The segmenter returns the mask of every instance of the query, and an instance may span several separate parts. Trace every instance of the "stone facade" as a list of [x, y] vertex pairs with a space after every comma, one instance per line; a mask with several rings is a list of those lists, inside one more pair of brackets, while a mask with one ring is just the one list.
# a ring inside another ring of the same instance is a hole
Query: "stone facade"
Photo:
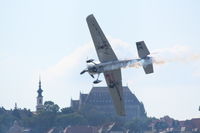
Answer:
[[[80, 93], [80, 95], [79, 100], [71, 100], [71, 105], [72, 109], [77, 110], [77, 111], [82, 109], [83, 107], [88, 106], [106, 114], [112, 115], [116, 115], [116, 113], [109, 91], [107, 87], [93, 87], [89, 94], [84, 94]], [[126, 116], [129, 119], [133, 118], [137, 118], [146, 117], [146, 113], [143, 105], [137, 98], [130, 90], [127, 86], [125, 87], [123, 87], [124, 97], [125, 106]]]

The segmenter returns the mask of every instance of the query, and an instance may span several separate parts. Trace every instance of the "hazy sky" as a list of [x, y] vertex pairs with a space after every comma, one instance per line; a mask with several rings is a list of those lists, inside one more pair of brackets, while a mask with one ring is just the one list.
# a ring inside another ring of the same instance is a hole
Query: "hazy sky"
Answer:
[[[135, 42], [144, 40], [152, 54], [159, 62], [153, 66], [155, 73], [150, 75], [145, 75], [142, 68], [127, 68], [122, 70], [123, 81], [123, 85], [128, 85], [132, 92], [143, 102], [148, 116], [160, 117], [167, 115], [179, 120], [194, 118], [200, 116], [198, 109], [200, 102], [200, 36], [200, 1], [196, 0], [129, 0], [108, 0], [95, 1], [93, 0], [24, 0], [0, 0], [0, 102], [0, 106], [3, 106], [7, 109], [14, 108], [14, 103], [17, 102], [19, 108], [28, 108], [35, 110], [38, 85], [39, 73], [41, 74], [44, 100], [51, 100], [58, 104], [61, 108], [69, 106], [71, 98], [78, 99], [80, 92], [87, 93], [91, 90], [93, 80], [88, 74], [78, 75], [86, 66], [85, 59], [92, 58], [98, 60], [85, 19], [91, 12], [96, 18], [115, 51], [119, 59], [136, 58], [137, 54]], [[97, 86], [105, 86], [104, 81]], [[100, 79], [105, 80], [101, 74]]]

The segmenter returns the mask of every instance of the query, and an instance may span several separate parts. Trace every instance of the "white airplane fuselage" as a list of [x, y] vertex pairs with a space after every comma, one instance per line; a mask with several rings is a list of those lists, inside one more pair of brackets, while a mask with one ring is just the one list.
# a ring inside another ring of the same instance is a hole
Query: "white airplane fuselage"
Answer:
[[133, 65], [133, 66], [135, 65], [144, 66], [144, 67], [150, 64], [152, 64], [152, 57], [147, 56], [147, 57], [140, 59], [136, 59], [124, 60], [120, 60], [105, 62], [97, 64], [93, 63], [93, 64], [88, 65], [87, 69], [88, 73], [92, 75], [99, 74], [104, 72], [118, 69], [129, 66]]

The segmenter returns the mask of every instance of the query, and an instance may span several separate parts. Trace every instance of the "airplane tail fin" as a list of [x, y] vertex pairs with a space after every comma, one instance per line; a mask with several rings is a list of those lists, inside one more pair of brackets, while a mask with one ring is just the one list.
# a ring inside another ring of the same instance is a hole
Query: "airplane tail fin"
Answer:
[[148, 55], [150, 54], [149, 50], [148, 50], [144, 41], [139, 41], [141, 42], [136, 42], [137, 49], [138, 51], [138, 55], [140, 58], [144, 58]]
[[[143, 41], [139, 41], [141, 42], [136, 42], [137, 49], [138, 53], [138, 56], [142, 59], [147, 60], [148, 63], [148, 58], [149, 60], [148, 56], [150, 53], [146, 46], [145, 42]], [[143, 65], [143, 68], [145, 72], [145, 74], [149, 74], [154, 72], [153, 67], [153, 65], [151, 61], [150, 62], [150, 63], [145, 64], [147, 65]]]
[[145, 66], [143, 66], [143, 68], [145, 72], [145, 74], [150, 74], [154, 72], [153, 68], [153, 64], [151, 64], [153, 63], [149, 64]]

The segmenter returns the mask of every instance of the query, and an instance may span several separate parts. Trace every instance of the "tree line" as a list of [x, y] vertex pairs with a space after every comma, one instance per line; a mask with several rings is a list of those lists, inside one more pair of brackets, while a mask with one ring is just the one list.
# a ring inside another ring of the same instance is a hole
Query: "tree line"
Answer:
[[[36, 113], [32, 112], [28, 109], [21, 109], [7, 110], [2, 107], [0, 109], [0, 133], [6, 133], [12, 125], [15, 120], [17, 120], [22, 127], [26, 128], [31, 129], [31, 133], [43, 133], [54, 127], [61, 129], [63, 129], [68, 126], [80, 125], [101, 126], [104, 124], [113, 122], [117, 123], [117, 128], [126, 129], [130, 130], [128, 131], [133, 131], [137, 133], [140, 133], [151, 128], [149, 125], [156, 118], [154, 118], [133, 119], [128, 121], [120, 117], [108, 115], [105, 114], [89, 107], [86, 107], [78, 112], [73, 110], [72, 108], [68, 107], [60, 109], [58, 105], [51, 101], [46, 101], [44, 104], [44, 109], [39, 112]], [[159, 125], [158, 123], [157, 128], [165, 128], [167, 127], [166, 123], [162, 123]]]

